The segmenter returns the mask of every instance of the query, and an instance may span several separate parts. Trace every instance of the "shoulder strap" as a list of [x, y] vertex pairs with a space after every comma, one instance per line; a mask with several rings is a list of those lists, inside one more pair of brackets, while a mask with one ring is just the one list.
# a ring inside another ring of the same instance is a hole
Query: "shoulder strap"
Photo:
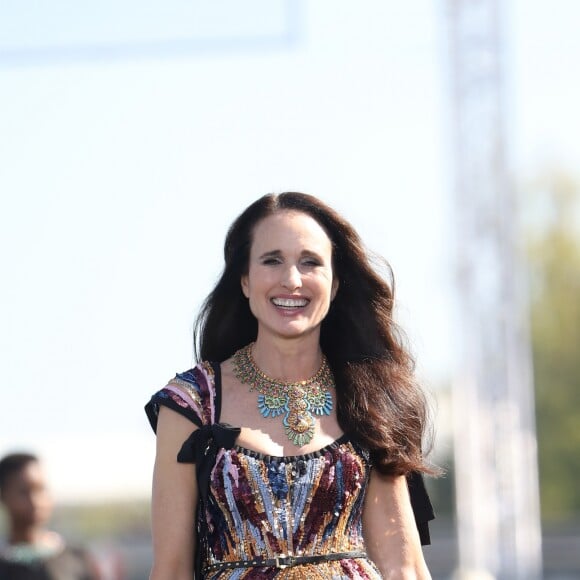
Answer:
[[214, 422], [219, 423], [220, 421], [222, 404], [222, 385], [221, 364], [218, 362], [211, 362], [213, 363], [208, 363], [211, 367], [213, 371], [214, 400], [214, 405], [215, 409], [214, 416]]

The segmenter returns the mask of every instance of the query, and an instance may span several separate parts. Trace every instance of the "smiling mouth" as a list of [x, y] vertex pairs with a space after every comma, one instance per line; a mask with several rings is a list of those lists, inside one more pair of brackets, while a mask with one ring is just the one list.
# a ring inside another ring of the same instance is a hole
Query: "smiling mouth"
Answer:
[[272, 298], [271, 301], [275, 306], [286, 308], [301, 308], [307, 305], [310, 302], [306, 299], [300, 298], [301, 299], [279, 298]]

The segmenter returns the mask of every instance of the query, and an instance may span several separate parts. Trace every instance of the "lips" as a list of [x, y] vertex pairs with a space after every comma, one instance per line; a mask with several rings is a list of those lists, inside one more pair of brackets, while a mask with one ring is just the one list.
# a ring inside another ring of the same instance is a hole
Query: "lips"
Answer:
[[309, 304], [309, 300], [302, 298], [282, 298], [276, 297], [278, 298], [272, 298], [271, 302], [276, 306], [284, 308], [302, 308]]

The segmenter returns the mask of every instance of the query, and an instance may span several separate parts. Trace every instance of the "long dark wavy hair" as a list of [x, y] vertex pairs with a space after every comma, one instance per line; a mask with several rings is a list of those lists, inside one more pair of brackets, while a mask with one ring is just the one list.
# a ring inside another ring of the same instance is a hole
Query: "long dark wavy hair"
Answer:
[[430, 473], [435, 471], [425, 463], [423, 449], [429, 425], [428, 408], [424, 394], [414, 377], [414, 361], [408, 350], [405, 337], [393, 319], [394, 283], [391, 269], [386, 265], [388, 281], [379, 274], [355, 229], [341, 216], [314, 196], [293, 192], [267, 194], [251, 204], [232, 224], [227, 234], [224, 247], [225, 264], [222, 275], [203, 305], [196, 322], [194, 333], [195, 352], [198, 360], [223, 361], [257, 337], [257, 322], [241, 289], [241, 279], [248, 271], [253, 232], [257, 223], [273, 213], [285, 210], [300, 211], [312, 217], [324, 228], [332, 243], [333, 274], [339, 281], [338, 291], [321, 326], [320, 343], [335, 377], [337, 402], [337, 418], [342, 429], [369, 449], [374, 466], [382, 473], [396, 475], [417, 471]]

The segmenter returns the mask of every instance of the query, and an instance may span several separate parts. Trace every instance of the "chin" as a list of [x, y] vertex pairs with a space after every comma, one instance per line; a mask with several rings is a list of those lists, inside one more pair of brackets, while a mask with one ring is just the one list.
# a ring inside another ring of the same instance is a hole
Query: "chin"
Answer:
[[287, 326], [283, 328], [278, 328], [274, 330], [274, 333], [284, 338], [293, 339], [309, 336], [313, 333], [319, 331], [319, 326], [297, 326]]

